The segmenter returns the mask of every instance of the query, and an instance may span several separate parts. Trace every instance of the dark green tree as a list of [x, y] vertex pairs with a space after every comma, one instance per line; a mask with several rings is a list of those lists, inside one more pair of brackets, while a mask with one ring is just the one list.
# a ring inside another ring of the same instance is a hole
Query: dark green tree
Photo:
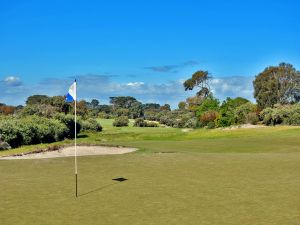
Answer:
[[171, 108], [169, 104], [166, 104], [160, 107], [160, 111], [165, 111], [163, 110], [170, 111], [171, 111]]
[[99, 104], [99, 101], [96, 99], [92, 99], [91, 104], [92, 108], [94, 109], [98, 108]]
[[217, 119], [217, 126], [220, 127], [224, 127], [229, 126], [235, 123], [235, 112], [236, 108], [249, 102], [247, 99], [240, 97], [235, 98], [233, 99], [228, 97], [222, 104], [219, 111], [219, 116]]
[[28, 105], [39, 104], [47, 104], [49, 103], [49, 99], [51, 99], [47, 96], [45, 95], [31, 95], [33, 96], [29, 96], [26, 101], [27, 106]]
[[138, 101], [133, 97], [129, 96], [120, 96], [116, 97], [110, 97], [110, 102], [113, 106], [115, 108], [130, 108], [133, 103]]
[[272, 66], [268, 67], [262, 72], [257, 75], [253, 83], [254, 87], [254, 96], [256, 99], [259, 109], [263, 109], [267, 107], [273, 107], [276, 103], [285, 104], [292, 104], [300, 101], [300, 73], [290, 64], [282, 63], [278, 66]]

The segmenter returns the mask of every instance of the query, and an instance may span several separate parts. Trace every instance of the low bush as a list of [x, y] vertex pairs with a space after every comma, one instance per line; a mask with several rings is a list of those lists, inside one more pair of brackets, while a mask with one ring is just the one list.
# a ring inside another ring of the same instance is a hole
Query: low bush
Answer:
[[128, 126], [129, 122], [129, 120], [127, 116], [121, 116], [117, 118], [116, 118], [113, 123], [113, 126], [120, 127]]
[[187, 121], [184, 126], [184, 128], [196, 128], [197, 127], [197, 123], [198, 123], [196, 118], [191, 118], [188, 120]]
[[159, 123], [151, 121], [150, 121], [148, 122], [147, 122], [146, 126], [149, 127], [159, 127]]
[[218, 112], [214, 111], [206, 111], [208, 112], [204, 112], [200, 117], [200, 125], [203, 127], [208, 125], [208, 123], [215, 123], [214, 121], [216, 120], [218, 116]]
[[64, 124], [59, 121], [55, 119], [49, 119], [41, 117], [35, 116], [30, 117], [20, 118], [9, 117], [4, 120], [0, 120], [0, 133], [4, 141], [8, 143], [12, 147], [17, 147], [23, 145], [42, 143], [48, 143], [63, 140], [69, 132], [68, 128]]
[[235, 113], [235, 123], [238, 124], [243, 124], [250, 123], [255, 124], [257, 123], [259, 119], [256, 113], [257, 109], [257, 106], [254, 104], [250, 102], [248, 102], [236, 108]]
[[256, 112], [251, 112], [247, 114], [246, 115], [246, 123], [251, 123], [249, 124], [255, 125], [259, 122], [259, 118]]
[[[68, 129], [68, 132], [66, 136], [69, 138], [74, 138], [75, 134], [75, 120], [74, 115], [68, 114], [67, 115], [62, 113], [59, 113], [55, 115], [54, 118], [58, 120], [64, 124], [65, 124]], [[81, 119], [79, 116], [78, 119], [76, 123], [76, 126], [77, 134], [80, 133], [81, 129], [81, 125], [80, 121]]]
[[214, 129], [216, 127], [214, 122], [210, 121], [209, 123], [208, 121], [207, 128], [210, 129]]
[[279, 124], [288, 125], [300, 125], [300, 104], [296, 104], [292, 105], [275, 105], [274, 108], [267, 108], [263, 110], [260, 114], [260, 116], [264, 124], [269, 125], [275, 125]]
[[89, 118], [91, 119], [81, 121], [81, 124], [82, 130], [87, 131], [91, 131], [98, 132], [102, 131], [102, 127], [99, 122], [95, 119]]
[[147, 127], [147, 123], [144, 119], [140, 118], [136, 118], [138, 119], [135, 119], [134, 124], [133, 126], [136, 127]]

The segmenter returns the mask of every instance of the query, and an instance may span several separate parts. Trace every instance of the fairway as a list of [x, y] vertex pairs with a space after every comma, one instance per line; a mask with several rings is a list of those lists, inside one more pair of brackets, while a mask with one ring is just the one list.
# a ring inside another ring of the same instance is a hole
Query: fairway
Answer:
[[[138, 225], [143, 224], [252, 224], [300, 224], [300, 143], [299, 139], [300, 129], [296, 127], [283, 127], [252, 129], [241, 129], [229, 131], [219, 130], [197, 130], [183, 133], [181, 129], [167, 128], [113, 128], [110, 120], [101, 120], [105, 130], [100, 134], [89, 134], [79, 139], [81, 143], [111, 144], [138, 147], [140, 151], [123, 155], [85, 156], [78, 158], [79, 170], [79, 198], [74, 197], [74, 161], [73, 157], [50, 159], [0, 161], [0, 171], [1, 187], [0, 224], [104, 224]], [[12, 151], [25, 151], [36, 148], [36, 145], [17, 149]], [[123, 182], [112, 180], [117, 178], [126, 178]]]

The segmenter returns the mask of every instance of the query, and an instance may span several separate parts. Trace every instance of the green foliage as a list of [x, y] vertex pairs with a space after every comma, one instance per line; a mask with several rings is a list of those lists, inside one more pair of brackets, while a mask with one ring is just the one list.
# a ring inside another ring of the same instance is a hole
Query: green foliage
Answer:
[[235, 114], [235, 112], [236, 108], [244, 104], [249, 102], [248, 100], [240, 97], [238, 97], [233, 99], [231, 98], [227, 98], [222, 104], [219, 111], [219, 114], [215, 122], [217, 127], [225, 127], [230, 126], [236, 123]]
[[127, 108], [127, 109], [131, 107], [133, 103], [137, 102], [137, 101], [134, 97], [128, 96], [119, 96], [117, 97], [110, 97], [110, 102], [113, 106], [115, 108]]
[[145, 121], [145, 120], [141, 118], [137, 118], [137, 120], [136, 118], [133, 126], [136, 127], [157, 127], [160, 125], [156, 122], [150, 121]]
[[129, 116], [130, 112], [129, 114], [129, 109], [123, 108], [119, 108], [115, 110], [115, 114], [117, 117], [124, 116]]
[[187, 110], [191, 111], [192, 112], [196, 112], [199, 106], [201, 105], [204, 100], [204, 98], [200, 96], [196, 95], [197, 96], [190, 97], [186, 99], [186, 106]]
[[274, 108], [270, 108], [270, 107], [263, 110], [260, 114], [264, 124], [269, 125], [275, 125], [279, 124], [290, 125], [300, 125], [300, 104], [296, 104], [292, 105], [275, 105]]
[[120, 127], [128, 126], [129, 122], [129, 120], [127, 116], [121, 116], [117, 118], [116, 118], [113, 123], [113, 126]]
[[[66, 137], [70, 138], [74, 138], [75, 136], [75, 119], [73, 115], [68, 114], [66, 115], [62, 113], [58, 114], [57, 114], [53, 117], [58, 120], [64, 124], [65, 124], [68, 129], [68, 131]], [[80, 118], [79, 116], [78, 119], [76, 123], [76, 126], [77, 134], [80, 133], [81, 129]]]
[[169, 104], [166, 104], [160, 107], [161, 112], [162, 111], [171, 111], [171, 108]]
[[147, 122], [146, 126], [149, 127], [159, 127], [159, 123], [157, 122], [151, 121], [147, 121]]
[[216, 111], [216, 113], [219, 109], [219, 100], [211, 96], [207, 98], [206, 98], [198, 108], [196, 113], [197, 117], [201, 117], [203, 113], [207, 112], [208, 111]]
[[268, 67], [262, 72], [257, 75], [253, 83], [254, 87], [254, 96], [257, 102], [260, 109], [263, 109], [267, 107], [273, 107], [276, 103], [285, 104], [292, 104], [300, 101], [300, 73], [290, 64], [282, 63], [278, 66], [274, 66]]
[[198, 123], [197, 119], [194, 117], [195, 118], [191, 118], [187, 120], [183, 127], [184, 128], [196, 128]]
[[26, 101], [26, 104], [29, 105], [40, 104], [44, 104], [49, 103], [49, 97], [45, 95], [31, 95], [33, 96], [29, 96]]
[[98, 132], [102, 131], [102, 127], [101, 125], [96, 119], [90, 118], [91, 119], [83, 120], [81, 122], [81, 127], [83, 131], [91, 131]]
[[136, 118], [138, 119], [135, 119], [134, 124], [133, 126], [138, 127], [147, 127], [147, 123], [144, 119], [140, 118]]
[[40, 143], [48, 143], [62, 140], [66, 136], [68, 132], [68, 128], [58, 120], [45, 118], [36, 116], [30, 116], [32, 117], [19, 118], [9, 117], [4, 120], [0, 120], [0, 133], [4, 141], [8, 142], [12, 147], [17, 147], [21, 145], [35, 144]]
[[209, 121], [211, 122], [208, 122], [207, 127], [209, 129], [214, 129], [216, 127], [214, 122], [213, 121]]
[[160, 104], [154, 103], [147, 103], [142, 105], [144, 111], [145, 110], [158, 110], [160, 108]]
[[259, 118], [258, 117], [256, 113], [257, 111], [257, 106], [254, 104], [250, 102], [247, 103], [242, 105], [236, 108], [235, 113], [235, 123], [238, 124], [243, 124], [250, 123], [255, 124], [257, 123]]
[[247, 123], [249, 123], [253, 125], [256, 125], [259, 121], [259, 117], [256, 112], [251, 112], [246, 115], [246, 119]]
[[45, 104], [29, 104], [23, 108], [19, 114], [22, 116], [28, 116], [33, 115], [50, 118], [58, 112], [57, 108], [56, 108], [53, 106]]

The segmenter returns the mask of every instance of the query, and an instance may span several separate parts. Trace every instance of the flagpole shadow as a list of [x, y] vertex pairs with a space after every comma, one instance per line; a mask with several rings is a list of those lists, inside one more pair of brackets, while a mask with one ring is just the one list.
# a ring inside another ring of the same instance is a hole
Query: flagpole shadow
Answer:
[[116, 185], [120, 183], [128, 180], [128, 179], [121, 177], [119, 178], [115, 178], [111, 180], [116, 181], [117, 181], [117, 182], [109, 184], [103, 186], [87, 192], [82, 194], [79, 194], [78, 197], [87, 196], [85, 195], [91, 194], [95, 192], [97, 192], [110, 187]]

